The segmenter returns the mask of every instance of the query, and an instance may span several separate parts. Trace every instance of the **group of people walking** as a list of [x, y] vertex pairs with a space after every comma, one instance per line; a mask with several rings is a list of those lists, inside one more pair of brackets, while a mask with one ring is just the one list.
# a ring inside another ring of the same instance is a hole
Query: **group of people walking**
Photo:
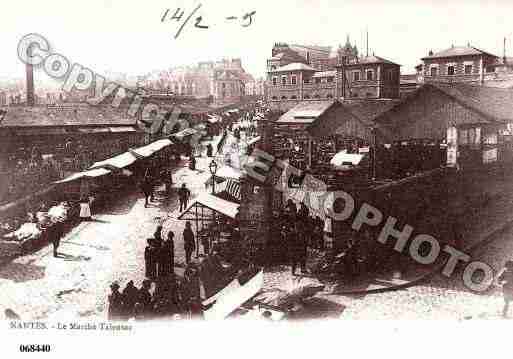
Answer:
[[302, 274], [308, 273], [306, 265], [308, 254], [308, 247], [324, 249], [324, 221], [319, 217], [311, 217], [307, 206], [302, 202], [299, 209], [293, 201], [289, 200], [283, 210], [279, 213], [275, 214], [272, 225], [274, 234], [273, 237], [278, 238], [283, 250], [287, 253], [291, 268], [292, 274], [295, 275], [298, 268], [301, 269]]
[[150, 279], [143, 280], [141, 287], [137, 288], [133, 281], [129, 281], [124, 289], [120, 292], [120, 285], [116, 282], [112, 283], [111, 287], [111, 292], [108, 297], [108, 320], [144, 320], [162, 318], [166, 317], [175, 319], [196, 318], [201, 318], [204, 309], [201, 302], [200, 291], [200, 283], [198, 269], [192, 265], [187, 267], [183, 278], [179, 278], [173, 274], [166, 277], [162, 277], [155, 281], [155, 286]]
[[153, 280], [159, 277], [166, 277], [174, 273], [174, 233], [169, 230], [166, 240], [162, 238], [162, 227], [160, 224], [154, 233], [153, 237], [148, 239], [144, 254], [145, 262], [145, 274], [146, 278]]

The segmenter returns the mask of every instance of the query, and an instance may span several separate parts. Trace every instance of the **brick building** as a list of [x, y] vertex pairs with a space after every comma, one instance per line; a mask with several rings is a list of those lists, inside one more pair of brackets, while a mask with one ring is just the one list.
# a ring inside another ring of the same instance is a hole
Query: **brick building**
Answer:
[[213, 96], [214, 101], [218, 103], [232, 102], [239, 101], [245, 94], [245, 88], [246, 84], [255, 82], [252, 76], [244, 70], [240, 59], [223, 60], [214, 62], [214, 61], [199, 62], [197, 65], [176, 67], [172, 68], [167, 71], [159, 71], [146, 76], [145, 80], [141, 81], [141, 85], [152, 89], [165, 90], [173, 93], [179, 95], [193, 96], [199, 98], [203, 98]]
[[271, 58], [267, 60], [267, 78], [266, 99], [273, 109], [287, 111], [302, 101], [309, 100], [317, 101], [344, 98], [399, 98], [400, 65], [375, 55], [359, 57], [357, 47], [351, 45], [348, 39], [344, 47], [340, 46], [332, 51], [330, 48], [309, 46], [289, 45], [281, 43], [275, 44]]
[[453, 47], [435, 53], [431, 50], [427, 56], [422, 58], [422, 63], [416, 67], [418, 80], [419, 83], [466, 83], [496, 87], [513, 87], [513, 59], [504, 56], [500, 57], [472, 46], [469, 43], [467, 46]]

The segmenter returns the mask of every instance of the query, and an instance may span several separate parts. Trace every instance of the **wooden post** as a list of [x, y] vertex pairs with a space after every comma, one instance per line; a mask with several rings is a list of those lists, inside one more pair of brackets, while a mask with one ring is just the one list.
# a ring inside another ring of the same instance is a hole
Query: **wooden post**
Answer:
[[198, 203], [195, 203], [195, 213], [196, 231], [196, 258], [200, 257], [199, 256], [199, 247], [198, 224]]

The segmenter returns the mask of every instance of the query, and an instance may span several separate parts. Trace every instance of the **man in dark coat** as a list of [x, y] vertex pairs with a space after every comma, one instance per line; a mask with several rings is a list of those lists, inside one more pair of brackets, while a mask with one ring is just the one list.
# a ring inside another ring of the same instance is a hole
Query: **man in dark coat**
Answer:
[[304, 230], [303, 226], [299, 223], [289, 232], [287, 240], [290, 246], [291, 266], [291, 270], [293, 275], [295, 275], [296, 269], [300, 265], [302, 275], [306, 273], [307, 246]]
[[151, 314], [152, 310], [152, 297], [150, 291], [151, 285], [151, 281], [147, 280], [144, 280], [138, 294], [138, 301], [142, 306], [141, 310], [144, 315], [144, 317], [148, 317]]
[[180, 205], [180, 212], [186, 209], [191, 194], [189, 189], [187, 188], [185, 183], [184, 182], [178, 192], [178, 194]]
[[157, 267], [156, 254], [156, 249], [153, 242], [153, 238], [152, 240], [151, 238], [147, 240], [147, 245], [145, 249], [144, 255], [145, 261], [145, 274], [148, 279], [154, 279], [156, 276]]
[[145, 207], [146, 209], [149, 203], [150, 196], [152, 196], [153, 188], [152, 189], [152, 184], [150, 178], [147, 176], [146, 175], [142, 182], [140, 188], [141, 186], [141, 191], [142, 191], [145, 197]]
[[134, 283], [131, 279], [127, 284], [122, 293], [123, 299], [124, 317], [129, 318], [133, 316], [135, 311], [135, 305], [138, 300], [139, 289], [134, 286]]
[[50, 227], [49, 228], [50, 231], [49, 236], [51, 243], [52, 241], [53, 249], [53, 255], [54, 257], [58, 257], [58, 251], [57, 253], [58, 248], [60, 245], [60, 241], [63, 235], [64, 230], [63, 228], [64, 226], [62, 222], [56, 222]]
[[191, 228], [191, 223], [187, 220], [186, 225], [186, 226], [183, 232], [184, 249], [186, 254], [186, 264], [190, 264], [192, 254], [196, 248], [194, 234]]
[[207, 157], [212, 157], [213, 151], [213, 147], [211, 143], [210, 142], [207, 146]]
[[174, 232], [170, 231], [166, 240], [163, 242], [159, 252], [159, 264], [158, 269], [159, 273], [159, 277], [166, 277], [173, 273], [174, 273], [174, 252], [173, 233]]
[[108, 297], [108, 320], [115, 320], [120, 319], [122, 311], [123, 297], [119, 290], [120, 287], [118, 283], [115, 282], [110, 285], [111, 293]]

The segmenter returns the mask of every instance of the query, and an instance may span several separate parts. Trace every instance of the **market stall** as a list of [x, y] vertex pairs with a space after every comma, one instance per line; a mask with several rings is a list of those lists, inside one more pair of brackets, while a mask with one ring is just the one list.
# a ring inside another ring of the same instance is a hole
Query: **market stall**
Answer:
[[197, 255], [199, 255], [199, 244], [201, 243], [204, 249], [204, 254], [209, 254], [212, 249], [220, 253], [222, 257], [231, 263], [235, 258], [236, 250], [240, 243], [240, 238], [238, 238], [237, 218], [240, 204], [224, 199], [212, 194], [207, 193], [203, 193], [196, 197], [192, 202], [178, 217], [179, 220], [189, 220], [195, 223], [197, 247]]

